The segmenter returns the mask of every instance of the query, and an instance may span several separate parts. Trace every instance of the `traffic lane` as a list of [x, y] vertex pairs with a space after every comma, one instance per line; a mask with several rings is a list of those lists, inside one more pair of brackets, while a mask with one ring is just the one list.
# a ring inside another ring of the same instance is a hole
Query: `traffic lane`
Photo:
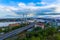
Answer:
[[20, 28], [8, 33], [2, 36], [0, 36], [0, 39], [3, 39], [11, 36], [14, 35], [21, 33], [21, 32], [30, 28], [35, 25], [33, 24], [31, 24], [25, 27]]

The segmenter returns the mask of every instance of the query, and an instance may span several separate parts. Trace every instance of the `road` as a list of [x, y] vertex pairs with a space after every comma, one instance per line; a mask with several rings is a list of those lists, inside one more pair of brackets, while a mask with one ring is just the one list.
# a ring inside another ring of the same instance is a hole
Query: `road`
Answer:
[[5, 34], [1, 36], [0, 35], [0, 40], [3, 40], [9, 37], [11, 37], [20, 33], [28, 29], [33, 27], [35, 25], [33, 23], [29, 25], [28, 26], [17, 29]]

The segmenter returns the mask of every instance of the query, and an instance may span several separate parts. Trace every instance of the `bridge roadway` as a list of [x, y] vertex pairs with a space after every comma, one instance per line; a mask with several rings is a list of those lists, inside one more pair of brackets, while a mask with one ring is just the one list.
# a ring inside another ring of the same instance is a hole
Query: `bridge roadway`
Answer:
[[17, 29], [5, 34], [1, 36], [0, 35], [0, 40], [3, 40], [9, 37], [11, 37], [20, 33], [31, 28], [36, 24], [32, 23], [30, 25]]

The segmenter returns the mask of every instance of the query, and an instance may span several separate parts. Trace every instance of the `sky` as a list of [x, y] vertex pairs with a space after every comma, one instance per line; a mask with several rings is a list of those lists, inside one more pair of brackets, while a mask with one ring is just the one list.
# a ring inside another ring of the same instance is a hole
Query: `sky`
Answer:
[[[0, 18], [23, 18], [23, 13], [24, 15], [28, 15], [27, 16], [28, 17], [60, 17], [60, 0], [0, 0]], [[24, 16], [25, 18], [26, 16]]]

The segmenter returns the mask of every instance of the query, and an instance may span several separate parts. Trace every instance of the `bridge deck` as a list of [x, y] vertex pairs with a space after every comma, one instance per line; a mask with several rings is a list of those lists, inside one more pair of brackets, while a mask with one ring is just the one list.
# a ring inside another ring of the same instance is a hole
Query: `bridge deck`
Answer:
[[1, 36], [0, 35], [0, 40], [3, 40], [9, 37], [11, 37], [24, 31], [28, 29], [33, 27], [34, 25], [35, 24], [31, 24], [25, 27], [20, 28], [12, 31]]

